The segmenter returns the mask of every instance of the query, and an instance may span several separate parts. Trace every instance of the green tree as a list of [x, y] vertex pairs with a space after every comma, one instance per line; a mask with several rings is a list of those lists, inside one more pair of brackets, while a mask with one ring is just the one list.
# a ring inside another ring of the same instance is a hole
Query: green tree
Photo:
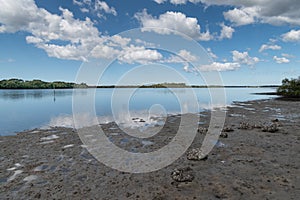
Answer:
[[288, 97], [300, 97], [300, 76], [296, 79], [290, 79], [290, 80], [286, 78], [282, 80], [282, 85], [277, 89], [277, 93], [280, 95]]

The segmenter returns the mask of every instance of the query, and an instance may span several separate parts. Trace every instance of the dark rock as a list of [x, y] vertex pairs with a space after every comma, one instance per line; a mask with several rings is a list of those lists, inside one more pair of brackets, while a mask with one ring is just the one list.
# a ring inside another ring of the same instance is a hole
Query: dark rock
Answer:
[[225, 132], [221, 132], [220, 137], [223, 138], [227, 138], [228, 136], [229, 135]]
[[186, 168], [182, 168], [174, 169], [174, 170], [171, 174], [171, 178], [177, 182], [191, 182], [194, 178], [194, 176], [192, 174], [192, 169], [189, 167], [184, 167]]
[[208, 130], [207, 128], [199, 127], [197, 131], [201, 134], [206, 134]]
[[223, 132], [233, 132], [235, 130], [231, 127], [224, 127], [222, 131]]

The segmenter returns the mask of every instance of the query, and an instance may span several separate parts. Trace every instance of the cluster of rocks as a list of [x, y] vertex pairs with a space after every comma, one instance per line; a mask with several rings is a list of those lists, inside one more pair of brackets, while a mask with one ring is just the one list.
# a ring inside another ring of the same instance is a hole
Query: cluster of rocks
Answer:
[[273, 124], [266, 125], [261, 128], [262, 131], [264, 132], [268, 132], [273, 133], [279, 130], [278, 127], [279, 126], [275, 123], [271, 123]]
[[[270, 124], [263, 124], [263, 125], [259, 123], [250, 124], [249, 122], [242, 121], [240, 124], [239, 129], [247, 130], [256, 129], [261, 129], [261, 131], [265, 132], [269, 132], [273, 133], [279, 130], [278, 128], [280, 124], [278, 119], [273, 119]], [[172, 179], [178, 182], [190, 182], [192, 181], [194, 177], [191, 173], [192, 169], [188, 167], [187, 168], [183, 168], [175, 169], [174, 170], [171, 174]], [[187, 152], [187, 159], [190, 160], [195, 160], [197, 161], [202, 160], [206, 160], [208, 157], [208, 155], [203, 153], [201, 149], [199, 148], [193, 148]], [[222, 130], [221, 134], [220, 135], [221, 138], [227, 138], [229, 132], [233, 132], [235, 130], [230, 126], [225, 126]], [[208, 128], [204, 127], [199, 127], [197, 131], [201, 134], [205, 134], [208, 132]]]
[[193, 174], [192, 173], [192, 169], [189, 167], [184, 167], [186, 168], [182, 168], [174, 169], [172, 173], [171, 174], [171, 178], [176, 181], [179, 182], [191, 182], [194, 178]]
[[[222, 130], [221, 134], [220, 132], [220, 137], [225, 138], [229, 137], [228, 136], [227, 132], [228, 134], [228, 132], [232, 132], [235, 130], [231, 127], [224, 127]], [[206, 134], [208, 132], [208, 128], [203, 127], [199, 127], [197, 131], [198, 131], [198, 133], [202, 134]]]
[[[171, 172], [171, 177], [174, 181], [179, 182], [191, 182], [194, 178], [193, 173], [192, 175], [192, 170], [190, 167], [187, 167], [183, 168], [178, 168], [174, 169], [172, 173]], [[190, 160], [198, 160], [196, 161], [202, 160], [206, 160], [208, 157], [208, 155], [203, 153], [201, 149], [199, 148], [195, 148], [188, 151], [187, 155], [187, 159]]]
[[251, 125], [249, 124], [251, 123], [245, 122], [244, 121], [240, 123], [239, 129], [247, 130], [252, 129], [253, 129], [253, 126]]
[[256, 129], [261, 129], [261, 131], [265, 132], [269, 132], [273, 133], [278, 131], [279, 129], [280, 124], [278, 119], [275, 119], [271, 121], [271, 123], [266, 124], [262, 124], [258, 123], [252, 124], [249, 123], [244, 121], [240, 123], [239, 129], [247, 130]]

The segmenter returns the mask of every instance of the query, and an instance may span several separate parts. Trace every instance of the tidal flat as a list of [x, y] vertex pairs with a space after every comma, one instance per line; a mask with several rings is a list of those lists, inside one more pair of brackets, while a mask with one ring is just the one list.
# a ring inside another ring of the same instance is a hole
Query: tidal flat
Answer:
[[[235, 102], [227, 108], [225, 125], [219, 139], [214, 148], [205, 159], [193, 160], [187, 159], [187, 155], [191, 150], [201, 147], [203, 139], [207, 133], [211, 115], [208, 110], [200, 113], [200, 121], [197, 134], [191, 146], [183, 155], [170, 165], [157, 171], [137, 174], [118, 171], [103, 164], [94, 158], [88, 151], [73, 128], [54, 127], [47, 129], [37, 129], [21, 132], [13, 136], [0, 136], [0, 199], [157, 199], [298, 199], [300, 195], [300, 101], [287, 101], [272, 99], [243, 102]], [[158, 134], [149, 138], [138, 139], [128, 136], [113, 122], [100, 125], [111, 142], [127, 151], [144, 153], [154, 151], [168, 144], [176, 133], [181, 118], [180, 114], [167, 117], [163, 126]], [[144, 119], [133, 119], [142, 124]]]

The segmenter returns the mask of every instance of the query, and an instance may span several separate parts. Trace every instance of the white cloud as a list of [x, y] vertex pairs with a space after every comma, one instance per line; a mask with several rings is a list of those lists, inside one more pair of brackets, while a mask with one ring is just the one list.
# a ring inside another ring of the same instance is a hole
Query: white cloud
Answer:
[[184, 49], [180, 50], [176, 55], [172, 55], [167, 59], [166, 59], [162, 62], [169, 63], [181, 63], [196, 62], [198, 59], [196, 55], [194, 55], [190, 52]]
[[274, 50], [280, 50], [281, 48], [281, 46], [277, 45], [272, 45], [264, 44], [260, 47], [259, 52], [262, 52], [269, 49]]
[[114, 7], [109, 7], [107, 3], [104, 1], [96, 0], [95, 3], [95, 10], [98, 11], [104, 11], [106, 13], [111, 14], [115, 16], [117, 15], [117, 13]]
[[202, 71], [231, 71], [236, 70], [240, 68], [240, 64], [235, 62], [230, 62], [222, 63], [218, 62], [214, 62], [211, 64], [207, 65], [203, 65], [199, 67], [199, 70]]
[[197, 56], [194, 55], [190, 52], [184, 49], [182, 50], [180, 50], [178, 54], [178, 55], [184, 59], [185, 60], [189, 62], [193, 62], [197, 61]]
[[81, 11], [81, 12], [85, 13], [89, 12], [94, 14], [100, 18], [105, 18], [104, 13], [109, 14], [113, 14], [111, 15], [117, 16], [117, 12], [115, 8], [114, 7], [110, 7], [105, 1], [97, 0], [91, 1], [93, 0], [85, 0], [81, 1], [77, 0], [73, 0], [73, 4], [79, 6]]
[[82, 6], [83, 4], [83, 2], [81, 2], [78, 0], [73, 0], [73, 4], [75, 5]]
[[89, 11], [89, 9], [85, 8], [80, 8], [80, 11], [83, 13], [88, 13]]
[[187, 0], [170, 0], [171, 3], [176, 5], [181, 4], [186, 4]]
[[186, 72], [191, 72], [189, 66], [189, 64], [187, 63], [183, 66], [183, 70]]
[[184, 4], [188, 2], [195, 3], [203, 3], [208, 6], [215, 5], [223, 5], [235, 7], [227, 12], [223, 13], [225, 17], [236, 25], [244, 25], [253, 23], [257, 22], [262, 23], [266, 23], [274, 25], [290, 24], [293, 25], [300, 25], [300, 5], [299, 0], [238, 0], [170, 0], [170, 3], [175, 4]]
[[290, 54], [282, 53], [281, 55], [284, 57], [290, 58], [294, 58], [295, 56]]
[[207, 52], [210, 57], [214, 59], [215, 59], [219, 58], [212, 52], [211, 48], [207, 48]]
[[225, 38], [227, 39], [231, 39], [233, 34], [235, 30], [231, 27], [224, 25], [224, 24], [223, 22], [220, 26], [222, 27], [221, 33], [219, 39], [221, 40]]
[[147, 64], [148, 63], [160, 61], [163, 57], [158, 51], [150, 49], [146, 49], [145, 47], [139, 47], [131, 45], [128, 47], [124, 48], [124, 51], [122, 51], [118, 58], [121, 62], [130, 63], [130, 64], [135, 63]]
[[44, 41], [42, 39], [37, 37], [31, 36], [27, 36], [26, 38], [26, 42], [29, 43], [36, 44], [41, 43]]
[[165, 2], [167, 0], [154, 0], [156, 3], [161, 4]]
[[[169, 0], [171, 4], [177, 5], [186, 4], [187, 2], [196, 3], [201, 2], [201, 0]], [[152, 0], [159, 4], [166, 2], [168, 0]]]
[[175, 12], [169, 11], [163, 14], [162, 14], [157, 18], [152, 16], [148, 14], [146, 10], [142, 11], [144, 12], [138, 13], [134, 16], [139, 20], [140, 24], [141, 22], [142, 30], [147, 31], [152, 31], [161, 34], [169, 34], [178, 32], [186, 35], [194, 39], [199, 40], [207, 41], [213, 39], [213, 36], [210, 35], [209, 31], [203, 32], [201, 32], [201, 28], [198, 22], [197, 18], [188, 17], [184, 14], [180, 12]]
[[284, 57], [279, 57], [275, 56], [274, 55], [273, 60], [277, 61], [275, 62], [279, 64], [285, 63], [289, 63], [290, 61], [290, 60]]
[[234, 23], [236, 26], [245, 25], [249, 24], [254, 23], [255, 19], [255, 17], [257, 14], [255, 10], [256, 9], [248, 8], [241, 8], [243, 9], [234, 8], [233, 10], [229, 10], [229, 11], [223, 13], [226, 20], [228, 20]]
[[95, 58], [100, 58], [111, 59], [117, 56], [122, 51], [107, 45], [100, 44], [96, 46], [91, 50], [91, 56]]
[[256, 63], [260, 61], [259, 58], [255, 57], [250, 57], [248, 53], [249, 52], [240, 52], [235, 50], [233, 51], [232, 52], [233, 57], [232, 57], [234, 62], [236, 62], [240, 64], [245, 64], [251, 66], [255, 65]]
[[300, 29], [298, 30], [292, 30], [286, 33], [281, 36], [283, 40], [283, 41], [288, 42], [299, 42], [300, 40]]
[[[38, 8], [33, 0], [25, 0], [5, 1], [5, 3], [0, 0], [0, 4], [2, 5], [0, 14], [1, 32], [11, 32], [24, 31], [30, 34], [26, 38], [27, 43], [33, 44], [38, 48], [42, 49], [51, 57], [62, 59], [87, 61], [89, 57], [109, 59], [119, 55], [123, 62], [134, 63], [132, 62], [143, 63], [154, 61], [162, 58], [162, 56], [159, 52], [141, 47], [130, 46], [131, 40], [117, 35], [115, 36], [103, 36], [94, 25], [92, 21], [88, 18], [84, 20], [75, 19], [72, 12], [66, 9], [60, 8], [61, 15], [53, 14], [42, 8]], [[86, 0], [82, 3], [91, 3], [90, 1]], [[57, 41], [61, 41], [63, 44], [58, 45]]]

